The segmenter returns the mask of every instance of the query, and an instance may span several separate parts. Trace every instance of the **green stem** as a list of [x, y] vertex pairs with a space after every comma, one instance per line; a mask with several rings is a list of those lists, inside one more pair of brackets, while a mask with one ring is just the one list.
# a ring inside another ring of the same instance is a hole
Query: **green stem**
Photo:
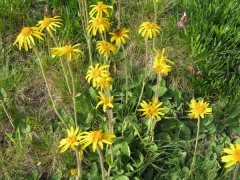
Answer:
[[69, 93], [72, 94], [69, 84], [67, 75], [66, 70], [64, 66], [64, 64], [62, 59], [60, 56], [60, 60], [63, 71], [65, 79], [68, 89]]
[[75, 150], [77, 162], [77, 173], [76, 180], [78, 180], [80, 178], [81, 180], [82, 174], [82, 162], [80, 158], [79, 157], [79, 153], [76, 147]]
[[38, 50], [33, 46], [33, 49], [39, 61], [39, 63], [41, 70], [46, 86], [48, 93], [49, 96], [52, 103], [53, 108], [55, 112], [59, 118], [62, 122], [65, 127], [67, 127], [65, 123], [64, 122], [64, 121], [60, 115], [56, 108], [56, 106], [53, 99], [49, 86], [48, 82], [47, 81], [45, 73], [43, 68], [42, 63]]
[[145, 78], [147, 76], [148, 68], [148, 39], [145, 38], [145, 49], [146, 47], [145, 52], [145, 67], [146, 69], [145, 74]]
[[153, 143], [154, 140], [154, 136], [151, 132], [151, 141], [149, 142], [145, 142], [140, 135], [136, 127], [132, 125], [132, 126], [135, 130], [137, 134], [140, 139], [145, 145], [149, 145]]
[[[90, 34], [88, 33], [86, 29], [87, 29], [88, 23], [88, 18], [87, 5], [86, 0], [82, 1], [83, 0], [78, 0], [79, 10], [81, 17], [80, 16], [83, 28], [85, 36], [85, 37], [87, 41], [89, 56], [90, 64], [92, 65], [93, 60], [92, 59], [92, 52], [91, 39], [92, 39]], [[82, 17], [84, 18], [81, 18]]]
[[[110, 110], [107, 110], [107, 114], [109, 125], [109, 131], [110, 133], [114, 133], [113, 124], [112, 125], [113, 118], [113, 114], [112, 109], [108, 109]], [[109, 99], [111, 96], [109, 89], [108, 91], [104, 86], [104, 92], [107, 98]], [[112, 164], [113, 162], [113, 152], [112, 145], [110, 145], [111, 162]]]
[[97, 150], [99, 155], [99, 161], [101, 169], [102, 175], [102, 180], [105, 180], [104, 167], [103, 156], [100, 148], [97, 146]]
[[157, 73], [157, 81], [156, 86], [155, 97], [158, 101], [159, 93], [159, 88], [161, 84], [162, 77], [161, 73]]
[[88, 36], [87, 39], [88, 50], [89, 54], [90, 64], [92, 65], [93, 60], [92, 59], [92, 55], [91, 42], [91, 37]]
[[70, 61], [67, 61], [70, 74], [70, 75], [72, 79], [72, 92], [73, 90], [72, 95], [74, 110], [74, 116], [75, 126], [78, 127], [77, 119], [77, 115], [76, 100], [76, 91], [75, 84], [75, 80], [72, 70], [71, 66]]
[[125, 73], [126, 89], [126, 105], [128, 101], [128, 92], [127, 94], [128, 90], [128, 69], [127, 65], [126, 54], [125, 49], [123, 44], [122, 47], [123, 52], [124, 56], [124, 59]]
[[144, 78], [142, 87], [141, 91], [137, 105], [135, 109], [135, 114], [140, 103], [143, 93], [145, 85], [146, 83]]
[[197, 129], [196, 139], [194, 153], [193, 160], [190, 168], [189, 175], [190, 177], [191, 175], [191, 173], [194, 167], [196, 159], [196, 155], [197, 151], [198, 142], [200, 127], [200, 116], [198, 116]]
[[118, 15], [118, 20], [117, 18], [118, 22], [118, 26], [120, 29], [121, 21], [121, 0], [118, 0], [118, 7], [117, 11]]
[[[62, 58], [63, 57], [60, 57], [60, 61], [61, 65], [64, 75], [65, 80], [68, 88], [69, 93], [72, 94], [71, 91], [69, 84], [69, 83], [66, 71]], [[59, 46], [54, 35], [53, 36], [53, 40], [56, 47], [58, 47]]]
[[231, 180], [236, 180], [239, 168], [239, 165], [240, 163], [237, 163], [234, 171], [233, 179]]
[[[154, 21], [157, 25], [157, 9], [155, 0], [153, 0], [154, 2]], [[155, 47], [156, 39], [154, 37], [153, 42], [153, 50]]]

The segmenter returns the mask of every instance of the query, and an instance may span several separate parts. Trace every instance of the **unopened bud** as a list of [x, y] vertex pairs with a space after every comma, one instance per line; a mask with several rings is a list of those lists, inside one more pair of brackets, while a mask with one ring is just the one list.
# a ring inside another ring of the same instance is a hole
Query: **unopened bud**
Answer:
[[58, 14], [56, 9], [53, 9], [53, 16], [57, 16]]
[[186, 12], [184, 12], [184, 14], [180, 20], [177, 24], [178, 27], [182, 29], [184, 29], [187, 25], [191, 19], [187, 17]]
[[49, 15], [49, 7], [47, 6], [45, 6], [44, 9], [45, 16], [48, 17]]

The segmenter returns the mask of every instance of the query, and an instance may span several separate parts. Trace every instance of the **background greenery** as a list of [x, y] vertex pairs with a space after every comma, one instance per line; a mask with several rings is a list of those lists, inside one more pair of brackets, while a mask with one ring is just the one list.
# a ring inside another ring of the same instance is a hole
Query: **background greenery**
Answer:
[[[114, 114], [116, 118], [115, 129], [117, 137], [113, 147], [118, 159], [112, 171], [113, 179], [176, 180], [185, 178], [188, 174], [193, 155], [194, 145], [196, 134], [196, 121], [188, 118], [185, 112], [188, 108], [186, 104], [193, 98], [203, 98], [211, 104], [213, 109], [213, 114], [201, 121], [200, 138], [199, 142], [196, 166], [194, 170], [195, 179], [221, 180], [232, 178], [234, 166], [226, 170], [220, 160], [223, 147], [228, 147], [230, 143], [240, 142], [240, 105], [239, 101], [240, 93], [240, 56], [239, 52], [240, 32], [240, 9], [238, 0], [223, 1], [219, 0], [171, 0], [167, 1], [159, 0], [157, 15], [158, 24], [162, 27], [163, 31], [156, 44], [158, 49], [166, 48], [166, 56], [175, 63], [171, 74], [162, 81], [160, 89], [160, 99], [166, 107], [171, 109], [166, 116], [155, 127], [155, 142], [148, 146], [144, 145], [137, 136], [137, 132], [148, 140], [146, 133], [147, 129], [144, 118], [140, 118], [139, 113], [134, 113], [141, 89], [143, 80], [142, 70], [144, 62], [145, 52], [144, 40], [137, 32], [139, 25], [146, 20], [152, 21], [154, 18], [152, 1], [122, 0], [122, 25], [131, 30], [130, 39], [126, 46], [128, 54], [127, 59], [134, 64], [130, 69], [129, 95], [130, 101], [126, 104], [122, 103], [124, 88], [124, 71], [120, 52], [112, 58], [112, 65], [116, 64], [116, 71], [112, 71], [115, 102]], [[81, 96], [77, 99], [78, 119], [80, 125], [86, 130], [101, 128], [106, 129], [105, 122], [105, 115], [94, 108], [97, 102], [96, 93], [86, 81], [84, 77], [89, 64], [87, 56], [87, 48], [80, 20], [77, 14], [79, 9], [77, 0], [64, 1], [60, 0], [47, 1], [29, 0], [0, 1], [0, 48], [1, 52], [0, 61], [0, 129], [0, 179], [67, 179], [74, 178], [70, 173], [70, 169], [76, 168], [74, 156], [71, 152], [60, 154], [58, 147], [61, 138], [65, 136], [65, 130], [48, 102], [49, 97], [34, 54], [20, 51], [12, 44], [23, 26], [33, 26], [44, 17], [44, 6], [48, 5], [51, 9], [56, 9], [64, 21], [64, 26], [57, 30], [58, 38], [61, 43], [69, 42], [73, 44], [81, 41], [85, 57], [73, 62], [74, 72], [76, 76], [77, 92], [81, 92]], [[41, 42], [40, 50], [45, 54], [44, 66], [51, 89], [62, 115], [67, 119], [72, 122], [72, 108], [71, 99], [67, 94], [67, 90], [59, 62], [49, 57], [50, 53], [48, 47]], [[101, 179], [97, 154], [85, 150], [83, 179]], [[156, 78], [152, 75], [146, 82], [143, 99], [151, 99]], [[175, 26], [185, 11], [191, 19], [185, 31]], [[116, 5], [114, 0], [107, 0], [103, 3]], [[96, 0], [89, 0], [87, 5], [96, 4]], [[94, 49], [94, 61], [97, 62], [97, 53]], [[111, 22], [116, 24], [113, 11]], [[10, 117], [16, 129], [8, 122]], [[45, 40], [51, 45], [51, 40]], [[150, 59], [154, 53], [149, 53]], [[7, 116], [4, 107], [9, 116]]]

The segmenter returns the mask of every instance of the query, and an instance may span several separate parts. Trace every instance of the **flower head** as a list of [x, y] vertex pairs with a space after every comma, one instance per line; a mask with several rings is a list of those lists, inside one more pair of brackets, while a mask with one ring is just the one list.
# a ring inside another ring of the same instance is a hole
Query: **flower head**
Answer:
[[118, 29], [114, 32], [110, 33], [109, 34], [113, 35], [111, 39], [109, 40], [112, 42], [114, 42], [115, 41], [117, 46], [118, 45], [126, 44], [126, 42], [125, 38], [128, 39], [129, 39], [129, 37], [127, 33], [129, 33], [129, 30], [125, 29], [127, 28], [123, 28], [121, 31], [119, 27], [116, 28]]
[[140, 34], [145, 38], [147, 39], [150, 38], [156, 38], [156, 35], [159, 34], [160, 34], [161, 29], [162, 28], [156, 25], [158, 24], [154, 23], [148, 22], [143, 22], [140, 26], [138, 32]]
[[47, 18], [45, 15], [44, 20], [38, 21], [38, 24], [35, 26], [40, 26], [38, 27], [42, 30], [41, 31], [46, 28], [47, 31], [51, 38], [52, 36], [53, 38], [53, 35], [51, 31], [51, 30], [56, 31], [55, 27], [60, 27], [60, 25], [62, 25], [61, 21], [63, 20], [59, 18], [61, 17], [59, 16], [55, 16], [52, 18]]
[[35, 45], [33, 36], [37, 37], [38, 39], [43, 40], [42, 36], [44, 36], [44, 34], [40, 32], [40, 28], [38, 27], [26, 27], [22, 28], [21, 32], [17, 37], [13, 44], [14, 46], [17, 43], [19, 43], [19, 50], [21, 50], [23, 44], [25, 50], [28, 51], [28, 48], [31, 49], [33, 44], [34, 45]]
[[221, 159], [222, 162], [226, 162], [227, 164], [226, 163], [225, 168], [227, 168], [237, 163], [240, 163], [240, 143], [236, 143], [235, 146], [232, 144], [230, 144], [230, 149], [226, 148], [223, 149], [223, 152], [228, 154], [229, 155], [222, 156]]
[[80, 43], [77, 44], [73, 46], [69, 45], [68, 45], [61, 47], [59, 47], [51, 48], [52, 54], [52, 58], [56, 57], [54, 56], [59, 56], [59, 57], [63, 55], [66, 55], [67, 56], [67, 60], [70, 61], [71, 61], [72, 57], [73, 56], [76, 61], [78, 59], [76, 53], [74, 52], [77, 52], [81, 54], [83, 54], [83, 52], [81, 50], [77, 49], [74, 48], [81, 45]]
[[96, 17], [92, 17], [92, 18], [89, 22], [89, 24], [87, 28], [87, 32], [90, 34], [91, 32], [93, 36], [95, 36], [97, 32], [98, 31], [101, 35], [104, 32], [109, 31], [110, 25], [110, 23], [108, 19], [106, 18], [98, 17], [94, 18]]
[[72, 126], [69, 131], [69, 129], [67, 129], [67, 133], [68, 137], [64, 139], [63, 138], [60, 142], [60, 145], [57, 147], [61, 147], [64, 146], [61, 151], [61, 153], [65, 152], [71, 145], [72, 150], [75, 150], [75, 147], [79, 145], [78, 139], [79, 141], [80, 137], [81, 136], [77, 135], [79, 130], [79, 127], [77, 127], [74, 131], [74, 129]]
[[168, 62], [172, 64], [174, 64], [173, 62], [169, 60], [164, 56], [165, 48], [163, 48], [161, 53], [159, 53], [155, 48], [154, 51], [156, 52], [156, 56], [154, 62], [153, 68], [156, 73], [160, 73], [164, 75], [168, 75], [168, 74], [171, 70], [171, 66], [167, 65], [167, 61]]
[[212, 108], [208, 108], [209, 103], [205, 102], [202, 101], [204, 100], [199, 100], [197, 103], [193, 98], [190, 103], [191, 104], [188, 104], [191, 109], [192, 110], [190, 110], [186, 112], [190, 112], [189, 116], [191, 120], [192, 118], [197, 119], [199, 115], [200, 116], [203, 118], [204, 118], [204, 115], [207, 114], [211, 114], [212, 110]]
[[92, 81], [93, 87], [96, 87], [97, 85], [97, 83], [101, 77], [108, 77], [110, 76], [110, 72], [107, 70], [104, 69], [110, 66], [108, 65], [101, 65], [101, 67], [99, 63], [98, 63], [93, 67], [92, 65], [90, 66], [88, 71], [87, 72], [86, 78], [88, 81], [89, 84], [92, 79], [93, 83]]
[[70, 170], [71, 174], [72, 175], [76, 175], [77, 173], [76, 169], [72, 169]]
[[98, 92], [100, 96], [97, 97], [101, 100], [100, 101], [97, 105], [96, 107], [97, 109], [99, 105], [103, 104], [103, 111], [105, 112], [107, 109], [112, 108], [113, 108], [113, 106], [112, 102], [114, 97], [112, 96], [109, 98], [107, 98], [103, 92], [100, 91]]
[[110, 16], [108, 10], [107, 10], [108, 8], [113, 9], [113, 6], [111, 6], [103, 4], [103, 2], [98, 2], [98, 3], [97, 5], [93, 5], [89, 6], [94, 8], [90, 11], [90, 14], [89, 12], [90, 17], [93, 17], [95, 13], [97, 13], [96, 17], [103, 17], [103, 13], [105, 13], [108, 18]]
[[117, 137], [113, 134], [115, 133], [107, 133], [109, 132], [104, 133], [103, 134], [101, 130], [97, 131], [84, 132], [80, 133], [80, 144], [83, 144], [82, 149], [84, 149], [91, 144], [93, 144], [92, 146], [92, 150], [94, 153], [98, 145], [102, 150], [103, 148], [103, 143], [110, 144], [114, 143], [113, 142], [110, 138], [114, 138]]
[[97, 88], [100, 87], [102, 88], [100, 89], [105, 88], [108, 90], [110, 89], [110, 83], [108, 83], [113, 81], [113, 78], [109, 76], [106, 77], [102, 77], [98, 78], [96, 82], [97, 84]]
[[97, 49], [99, 52], [101, 54], [106, 57], [109, 57], [110, 56], [110, 52], [114, 53], [114, 54], [116, 53], [116, 49], [114, 45], [110, 43], [109, 43], [106, 41], [99, 41], [97, 44]]
[[140, 104], [142, 107], [142, 109], [138, 109], [138, 111], [143, 111], [142, 115], [141, 116], [151, 117], [156, 121], [161, 119], [159, 115], [163, 115], [161, 116], [165, 115], [161, 112], [159, 112], [164, 110], [164, 108], [160, 108], [160, 107], [162, 104], [162, 102], [158, 103], [157, 104], [157, 99], [155, 98], [154, 97], [153, 101], [148, 104], [149, 103], [147, 103], [143, 100]]

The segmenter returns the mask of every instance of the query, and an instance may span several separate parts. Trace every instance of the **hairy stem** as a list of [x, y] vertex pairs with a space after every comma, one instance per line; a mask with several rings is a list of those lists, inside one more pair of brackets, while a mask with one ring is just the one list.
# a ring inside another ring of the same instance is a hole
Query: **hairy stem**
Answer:
[[162, 77], [161, 73], [157, 73], [157, 80], [156, 87], [155, 96], [154, 96], [157, 100], [158, 103], [159, 92], [159, 88], [161, 84]]
[[68, 62], [68, 66], [71, 78], [72, 78], [72, 92], [73, 90], [72, 95], [74, 110], [74, 115], [75, 127], [79, 126], [78, 125], [77, 120], [77, 115], [76, 100], [76, 93], [75, 80], [72, 70], [71, 65], [69, 61], [66, 62]]
[[79, 157], [79, 153], [76, 147], [75, 151], [77, 162], [77, 173], [76, 180], [78, 180], [80, 178], [81, 180], [82, 174], [82, 162], [80, 158]]
[[50, 90], [49, 85], [47, 81], [46, 77], [42, 63], [42, 61], [40, 57], [40, 55], [37, 49], [33, 46], [33, 49], [39, 61], [40, 68], [45, 82], [48, 93], [49, 96], [52, 103], [53, 108], [55, 112], [65, 127], [67, 127], [65, 123], [64, 122], [64, 121], [61, 116], [57, 110], [56, 105], [54, 101]]
[[196, 139], [194, 151], [193, 161], [192, 162], [189, 173], [189, 175], [190, 177], [193, 170], [195, 164], [196, 158], [197, 149], [198, 143], [199, 134], [200, 126], [200, 116], [198, 116], [197, 129]]
[[126, 105], [128, 101], [128, 92], [127, 94], [128, 90], [128, 69], [127, 65], [126, 54], [125, 49], [123, 44], [122, 47], [123, 52], [124, 56], [124, 59], [125, 73], [126, 89]]
[[239, 168], [239, 165], [240, 163], [237, 163], [234, 171], [233, 179], [231, 180], [236, 180]]
[[102, 180], [105, 180], [104, 167], [103, 156], [100, 148], [97, 146], [97, 150], [99, 155], [99, 161], [101, 169], [102, 175]]

